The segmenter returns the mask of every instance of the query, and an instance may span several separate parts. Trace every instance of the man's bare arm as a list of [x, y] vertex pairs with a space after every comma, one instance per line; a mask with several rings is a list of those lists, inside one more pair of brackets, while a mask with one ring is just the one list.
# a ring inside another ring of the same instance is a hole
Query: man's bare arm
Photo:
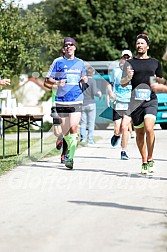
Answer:
[[49, 89], [53, 89], [53, 85], [56, 85], [56, 80], [51, 78], [45, 78], [44, 82], [44, 86]]
[[45, 78], [44, 82], [44, 86], [48, 88], [49, 89], [57, 88], [57, 86], [64, 86], [66, 82], [66, 79], [58, 80], [56, 80], [52, 78]]
[[122, 78], [121, 79], [121, 86], [124, 87], [128, 85], [132, 78], [134, 74], [134, 70], [129, 67], [131, 66], [128, 66], [127, 69], [127, 76]]

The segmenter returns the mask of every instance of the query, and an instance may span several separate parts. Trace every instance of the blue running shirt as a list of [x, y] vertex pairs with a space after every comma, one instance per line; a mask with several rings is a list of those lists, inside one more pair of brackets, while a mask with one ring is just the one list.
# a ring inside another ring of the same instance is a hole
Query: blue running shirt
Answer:
[[115, 67], [109, 75], [109, 80], [112, 86], [113, 91], [115, 94], [118, 101], [123, 102], [130, 102], [131, 94], [132, 87], [131, 84], [129, 84], [125, 87], [122, 87], [120, 83], [122, 75], [122, 71], [120, 67], [118, 66], [119, 67]]
[[58, 86], [57, 94], [56, 95], [55, 99], [56, 103], [70, 104], [71, 103], [82, 103], [83, 101], [83, 96], [82, 91], [79, 84], [81, 76], [86, 74], [85, 68], [84, 66], [84, 62], [80, 59], [76, 57], [72, 60], [64, 57], [60, 57], [56, 59], [55, 59], [51, 65], [48, 72], [46, 76], [46, 78], [52, 78], [56, 80], [59, 80], [66, 79], [66, 84], [63, 86]]

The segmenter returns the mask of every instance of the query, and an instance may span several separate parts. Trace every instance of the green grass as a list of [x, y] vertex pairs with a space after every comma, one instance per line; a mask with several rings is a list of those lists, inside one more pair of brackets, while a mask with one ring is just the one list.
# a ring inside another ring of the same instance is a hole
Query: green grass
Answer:
[[[17, 153], [17, 144], [16, 140], [6, 140], [5, 138], [5, 157], [3, 160], [2, 155], [2, 147], [3, 147], [2, 143], [2, 139], [0, 139], [0, 175], [4, 174], [4, 173], [9, 171], [19, 165], [27, 163], [34, 161], [41, 160], [42, 158], [49, 157], [57, 155], [59, 155], [61, 151], [58, 151], [55, 147], [56, 138], [53, 134], [43, 138], [43, 151], [41, 154], [41, 145], [40, 138], [36, 139], [37, 138], [31, 138], [30, 147], [30, 157], [28, 157], [27, 144], [27, 139], [20, 139], [20, 143], [19, 147], [20, 153], [19, 155], [15, 154]], [[95, 137], [95, 141], [100, 139], [102, 137]]]
[[31, 139], [30, 148], [30, 158], [28, 157], [27, 144], [27, 139], [22, 139], [21, 138], [19, 147], [20, 149], [20, 155], [17, 155], [17, 142], [14, 140], [5, 140], [5, 157], [3, 160], [2, 155], [2, 150], [3, 146], [2, 143], [2, 139], [0, 139], [0, 152], [1, 150], [0, 157], [0, 175], [1, 175], [19, 165], [33, 161], [35, 161], [43, 158], [46, 157], [58, 155], [61, 152], [56, 150], [55, 145], [56, 138], [52, 135], [48, 136], [50, 137], [45, 137], [43, 140], [43, 151], [41, 154], [41, 144], [40, 139], [33, 138]]

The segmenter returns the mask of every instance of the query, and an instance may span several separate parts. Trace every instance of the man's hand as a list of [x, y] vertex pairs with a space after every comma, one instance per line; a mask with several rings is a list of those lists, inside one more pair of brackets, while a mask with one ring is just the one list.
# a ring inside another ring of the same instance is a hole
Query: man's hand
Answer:
[[88, 82], [88, 77], [83, 75], [80, 79], [80, 80], [79, 84], [81, 89], [83, 90], [83, 84]]
[[85, 76], [83, 76], [80, 78], [80, 82], [83, 83], [87, 83], [88, 82], [88, 78], [85, 74]]
[[58, 80], [56, 80], [52, 78], [45, 78], [44, 82], [44, 86], [49, 89], [52, 90], [53, 89], [57, 89], [57, 86], [64, 86], [66, 82], [66, 79]]
[[97, 94], [99, 98], [100, 99], [101, 99], [102, 93], [101, 91], [98, 91]]
[[156, 84], [152, 84], [150, 85], [152, 90], [157, 93], [159, 92], [163, 92], [167, 93], [167, 86], [163, 84], [154, 83]]
[[127, 80], [129, 80], [129, 82], [132, 78], [134, 74], [134, 70], [129, 66], [127, 66]]
[[157, 77], [155, 77], [156, 82], [160, 83], [161, 84], [167, 85], [167, 80], [163, 78]]
[[60, 86], [64, 86], [65, 85], [67, 80], [65, 79], [61, 79], [63, 80], [56, 81], [56, 85]]
[[4, 79], [0, 80], [0, 85], [10, 85], [11, 83], [10, 79]]

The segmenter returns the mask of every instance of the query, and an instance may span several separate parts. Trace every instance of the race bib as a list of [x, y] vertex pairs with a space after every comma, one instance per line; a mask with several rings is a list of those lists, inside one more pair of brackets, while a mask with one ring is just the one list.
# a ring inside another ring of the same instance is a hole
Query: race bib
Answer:
[[145, 101], [143, 100], [149, 101], [150, 100], [150, 96], [151, 92], [149, 89], [135, 89], [135, 100], [141, 100]]
[[79, 81], [79, 76], [75, 74], [67, 74], [67, 84], [72, 85], [78, 85]]
[[128, 103], [118, 103], [120, 102], [116, 103], [115, 109], [118, 110], [128, 110]]

